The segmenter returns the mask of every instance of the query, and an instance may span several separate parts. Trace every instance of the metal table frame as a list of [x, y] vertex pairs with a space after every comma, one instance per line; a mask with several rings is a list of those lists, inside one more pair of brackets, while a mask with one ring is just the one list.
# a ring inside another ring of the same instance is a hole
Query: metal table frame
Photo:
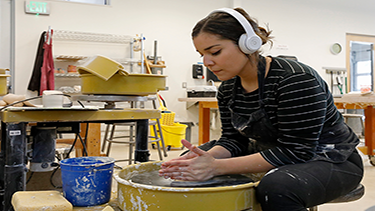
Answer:
[[136, 131], [135, 161], [144, 162], [149, 160], [149, 154], [147, 141], [148, 137], [148, 120], [154, 118], [160, 118], [160, 111], [153, 109], [138, 109], [106, 110], [92, 110], [72, 109], [48, 110], [42, 109], [28, 110], [30, 109], [21, 110], [6, 110], [1, 112], [1, 140], [0, 163], [0, 210], [8, 211], [13, 209], [11, 202], [12, 195], [17, 191], [22, 191], [26, 190], [27, 157], [26, 152], [26, 127], [28, 123], [46, 123], [67, 122], [108, 123], [133, 121], [137, 122]]
[[345, 100], [344, 98], [335, 98], [334, 101], [335, 104], [338, 109], [364, 109], [365, 119], [365, 146], [363, 147], [359, 147], [360, 150], [366, 155], [368, 155], [370, 163], [374, 166], [375, 166], [375, 113], [375, 102], [367, 102], [363, 100], [361, 102], [360, 99], [354, 102]]

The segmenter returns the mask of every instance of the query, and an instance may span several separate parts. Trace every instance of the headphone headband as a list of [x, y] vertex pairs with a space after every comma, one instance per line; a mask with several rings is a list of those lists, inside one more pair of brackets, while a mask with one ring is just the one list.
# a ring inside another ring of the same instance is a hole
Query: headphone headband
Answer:
[[210, 14], [221, 12], [227, 13], [234, 17], [242, 26], [247, 34], [251, 36], [254, 35], [256, 35], [257, 36], [249, 22], [242, 14], [237, 11], [233, 9], [227, 8], [220, 8], [222, 9], [218, 9], [211, 12]]
[[246, 34], [244, 34], [240, 37], [239, 44], [240, 49], [246, 54], [251, 54], [255, 52], [260, 48], [262, 44], [262, 40], [261, 39], [254, 31], [254, 30], [249, 22], [242, 14], [237, 11], [233, 9], [227, 8], [223, 8], [212, 11], [209, 15], [216, 13], [223, 12], [229, 14], [237, 20], [245, 30]]

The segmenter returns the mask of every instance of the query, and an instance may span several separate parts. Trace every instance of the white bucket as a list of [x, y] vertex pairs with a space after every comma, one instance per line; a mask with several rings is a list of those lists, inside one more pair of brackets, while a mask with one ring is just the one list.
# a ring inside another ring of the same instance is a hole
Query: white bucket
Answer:
[[55, 107], [59, 108], [63, 107], [63, 94], [61, 91], [51, 90], [46, 90], [44, 91], [43, 92], [42, 100], [43, 102], [43, 107]]

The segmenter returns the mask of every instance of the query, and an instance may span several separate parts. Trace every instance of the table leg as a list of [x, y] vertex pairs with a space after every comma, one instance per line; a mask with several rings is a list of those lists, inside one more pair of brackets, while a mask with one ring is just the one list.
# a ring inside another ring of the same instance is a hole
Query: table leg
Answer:
[[207, 108], [203, 102], [199, 102], [199, 145], [201, 145], [209, 141], [210, 135], [210, 108]]
[[11, 203], [11, 199], [13, 194], [17, 191], [22, 191], [26, 190], [26, 164], [27, 160], [26, 155], [26, 123], [10, 123], [8, 124], [2, 124], [2, 140], [6, 143], [2, 144], [1, 155], [2, 155], [1, 178], [1, 188], [3, 188], [2, 210], [6, 211], [13, 210]]
[[148, 148], [148, 119], [144, 120], [137, 120], [136, 123], [136, 138], [135, 136], [136, 141], [135, 152], [135, 161], [144, 162], [150, 161], [149, 160], [149, 158], [150, 154]]
[[369, 106], [364, 110], [365, 112], [365, 145], [367, 148], [367, 155], [372, 156], [374, 156], [375, 154], [374, 149], [375, 151], [375, 129], [374, 131], [375, 125], [375, 110], [373, 106]]
[[[95, 123], [83, 124], [82, 122], [81, 127], [81, 137], [86, 137], [86, 141], [85, 139], [88, 156], [100, 156], [100, 136], [101, 134], [100, 123]], [[89, 127], [88, 134], [86, 134], [86, 130], [88, 126]], [[81, 148], [83, 148], [82, 144], [80, 142]]]

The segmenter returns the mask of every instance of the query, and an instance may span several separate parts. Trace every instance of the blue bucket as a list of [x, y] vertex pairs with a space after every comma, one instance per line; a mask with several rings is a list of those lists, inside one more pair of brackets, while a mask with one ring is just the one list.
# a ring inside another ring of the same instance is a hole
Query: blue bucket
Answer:
[[112, 175], [113, 173], [114, 159], [109, 157], [79, 157], [75, 158], [64, 159], [60, 162], [62, 182], [63, 192], [65, 198], [74, 206], [78, 206], [82, 207], [89, 206], [94, 206], [106, 203], [110, 200], [111, 195]]

